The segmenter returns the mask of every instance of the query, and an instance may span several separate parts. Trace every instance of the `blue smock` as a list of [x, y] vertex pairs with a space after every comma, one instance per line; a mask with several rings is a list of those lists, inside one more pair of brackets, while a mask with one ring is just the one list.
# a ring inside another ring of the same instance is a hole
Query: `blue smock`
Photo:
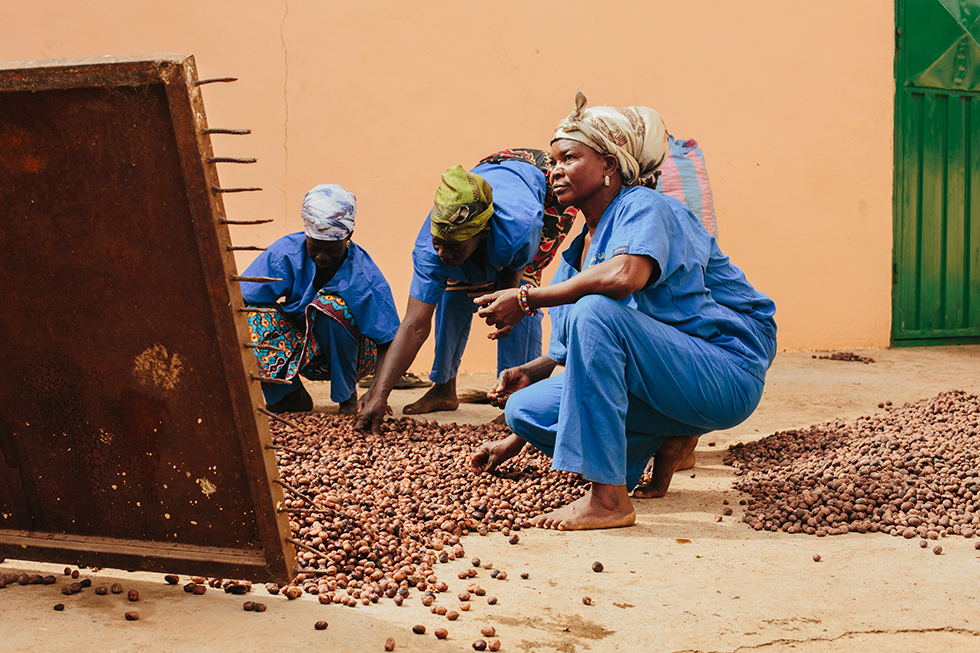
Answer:
[[[350, 310], [360, 334], [379, 344], [392, 342], [400, 323], [390, 288], [382, 272], [363, 248], [351, 242], [344, 261], [331, 280], [318, 291], [313, 285], [317, 267], [307, 252], [305, 232], [296, 232], [280, 238], [254, 260], [242, 275], [278, 278], [282, 281], [266, 283], [242, 282], [241, 287], [246, 304], [274, 303], [283, 298], [281, 309], [298, 324], [305, 325], [305, 310], [319, 292], [340, 297]], [[349, 398], [355, 390], [358, 344], [357, 339], [333, 320], [314, 312], [313, 333], [321, 350], [331, 361], [331, 398], [338, 403]], [[273, 385], [264, 388], [267, 403], [274, 403], [302, 385], [297, 375], [293, 386]]]
[[[719, 249], [716, 241], [681, 202], [641, 186], [622, 190], [607, 208], [599, 222], [586, 256], [585, 268], [624, 254], [648, 256], [657, 262], [662, 273], [646, 287], [619, 301], [600, 295], [588, 295], [573, 304], [551, 308], [552, 334], [548, 356], [565, 366], [565, 373], [521, 389], [507, 401], [506, 420], [513, 431], [553, 457], [553, 468], [580, 473], [588, 480], [613, 485], [635, 486], [648, 461], [665, 437], [696, 435], [737, 425], [750, 415], [760, 400], [766, 372], [776, 353], [775, 306], [770, 299], [753, 288], [742, 273]], [[575, 276], [585, 237], [585, 228], [565, 252], [552, 284]]]
[[[413, 277], [410, 289], [411, 297], [428, 304], [436, 304], [435, 327], [435, 355], [430, 379], [437, 383], [445, 383], [456, 376], [469, 333], [473, 315], [478, 308], [464, 290], [446, 291], [449, 281], [470, 285], [481, 285], [497, 281], [504, 269], [515, 271], [522, 270], [535, 259], [542, 231], [546, 182], [543, 173], [532, 164], [520, 161], [504, 161], [479, 165], [471, 170], [485, 179], [492, 188], [494, 211], [483, 246], [469, 259], [459, 266], [451, 267], [442, 263], [432, 246], [431, 220], [428, 215], [417, 237], [413, 252]], [[540, 356], [542, 347], [541, 314], [524, 320], [514, 328], [509, 336], [498, 341], [498, 372], [522, 364]]]

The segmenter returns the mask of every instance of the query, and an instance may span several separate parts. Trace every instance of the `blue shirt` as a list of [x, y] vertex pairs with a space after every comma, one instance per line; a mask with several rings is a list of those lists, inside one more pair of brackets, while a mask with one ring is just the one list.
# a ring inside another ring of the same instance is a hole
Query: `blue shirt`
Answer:
[[[762, 379], [775, 354], [775, 306], [771, 299], [754, 289], [743, 274], [719, 249], [716, 241], [680, 201], [644, 187], [631, 187], [621, 191], [608, 206], [598, 224], [586, 256], [585, 268], [622, 254], [649, 256], [659, 264], [661, 275], [646, 287], [621, 300], [623, 304], [676, 328], [684, 333], [735, 353], [741, 367]], [[555, 307], [549, 310], [553, 326], [549, 354], [553, 360], [564, 362], [566, 351], [564, 312], [568, 307]], [[586, 226], [565, 252], [552, 283], [558, 283], [575, 276], [586, 232]]]
[[[313, 283], [317, 268], [306, 249], [306, 237], [304, 232], [297, 232], [280, 238], [254, 260], [242, 275], [281, 278], [280, 282], [266, 283], [241, 282], [244, 301], [249, 304], [273, 303], [283, 298], [283, 310], [301, 323], [305, 323], [305, 309], [318, 295]], [[389, 285], [380, 270], [365, 250], [351, 241], [345, 260], [332, 279], [322, 287], [323, 292], [341, 297], [347, 305], [361, 334], [380, 344], [392, 341], [400, 324]]]
[[427, 217], [418, 235], [413, 252], [413, 278], [410, 289], [410, 296], [429, 305], [438, 303], [450, 280], [471, 285], [480, 285], [498, 280], [502, 269], [521, 270], [533, 261], [538, 249], [543, 223], [543, 210], [546, 185], [544, 174], [534, 165], [518, 161], [505, 161], [500, 163], [479, 165], [471, 171], [484, 178], [491, 185], [494, 211], [489, 223], [490, 229], [484, 242], [486, 256], [479, 256], [479, 252], [459, 266], [451, 267], [442, 263], [432, 246], [431, 219]]

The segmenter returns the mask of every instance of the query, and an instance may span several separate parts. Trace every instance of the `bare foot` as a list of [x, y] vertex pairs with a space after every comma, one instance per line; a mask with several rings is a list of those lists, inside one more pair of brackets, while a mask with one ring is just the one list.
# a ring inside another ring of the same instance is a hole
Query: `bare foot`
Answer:
[[680, 437], [667, 437], [655, 454], [651, 480], [647, 483], [637, 486], [631, 493], [634, 498], [657, 498], [665, 496], [669, 487], [673, 473], [679, 469], [683, 469], [682, 465], [688, 462], [693, 466], [694, 451], [698, 440], [698, 436], [684, 436]]
[[471, 459], [470, 463], [472, 471], [477, 474], [492, 471], [502, 463], [520, 453], [527, 442], [517, 434], [512, 434], [503, 439], [485, 443], [476, 452]]
[[459, 403], [456, 393], [455, 378], [443, 384], [435, 384], [418, 400], [405, 406], [402, 412], [407, 415], [416, 415], [439, 411], [452, 411], [458, 409]]
[[[696, 454], [693, 450], [691, 454], [680, 463], [675, 471], [681, 471], [694, 468], [696, 464]], [[644, 473], [647, 474], [651, 473], [655, 462], [655, 456], [651, 456]]]
[[340, 415], [353, 415], [358, 412], [357, 399], [357, 392], [355, 391], [351, 397], [339, 404], [338, 413]]
[[675, 471], [679, 471], [691, 469], [695, 467], [696, 463], [696, 456], [695, 451], [692, 450], [690, 454], [678, 465]]
[[553, 512], [538, 516], [531, 521], [536, 527], [563, 530], [576, 530], [626, 527], [635, 523], [636, 515], [629, 498], [629, 494], [625, 485], [607, 485], [593, 482], [587, 494], [573, 502]]

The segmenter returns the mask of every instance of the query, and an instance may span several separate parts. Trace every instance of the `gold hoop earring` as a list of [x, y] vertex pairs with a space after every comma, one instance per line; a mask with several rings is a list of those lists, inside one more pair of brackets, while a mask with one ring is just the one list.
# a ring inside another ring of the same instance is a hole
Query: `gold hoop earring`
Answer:
[[605, 175], [604, 178], [604, 182], [605, 186], [609, 186], [610, 184], [610, 179], [608, 175]]

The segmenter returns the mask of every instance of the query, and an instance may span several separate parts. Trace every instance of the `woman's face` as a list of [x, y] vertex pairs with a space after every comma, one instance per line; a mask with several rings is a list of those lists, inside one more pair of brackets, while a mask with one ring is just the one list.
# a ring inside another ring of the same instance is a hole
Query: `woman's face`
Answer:
[[457, 267], [469, 259], [476, 251], [486, 232], [485, 229], [475, 236], [467, 240], [460, 242], [450, 240], [446, 240], [433, 235], [432, 240], [433, 248], [443, 264], [452, 267]]
[[605, 165], [603, 157], [591, 148], [577, 141], [566, 139], [558, 139], [551, 144], [551, 155], [555, 163], [550, 175], [550, 180], [559, 201], [562, 205], [577, 205], [604, 187]]
[[325, 269], [335, 269], [340, 267], [346, 257], [347, 249], [349, 245], [350, 237], [343, 240], [333, 241], [325, 241], [313, 239], [308, 236], [306, 238], [306, 246], [308, 254], [318, 268]]

